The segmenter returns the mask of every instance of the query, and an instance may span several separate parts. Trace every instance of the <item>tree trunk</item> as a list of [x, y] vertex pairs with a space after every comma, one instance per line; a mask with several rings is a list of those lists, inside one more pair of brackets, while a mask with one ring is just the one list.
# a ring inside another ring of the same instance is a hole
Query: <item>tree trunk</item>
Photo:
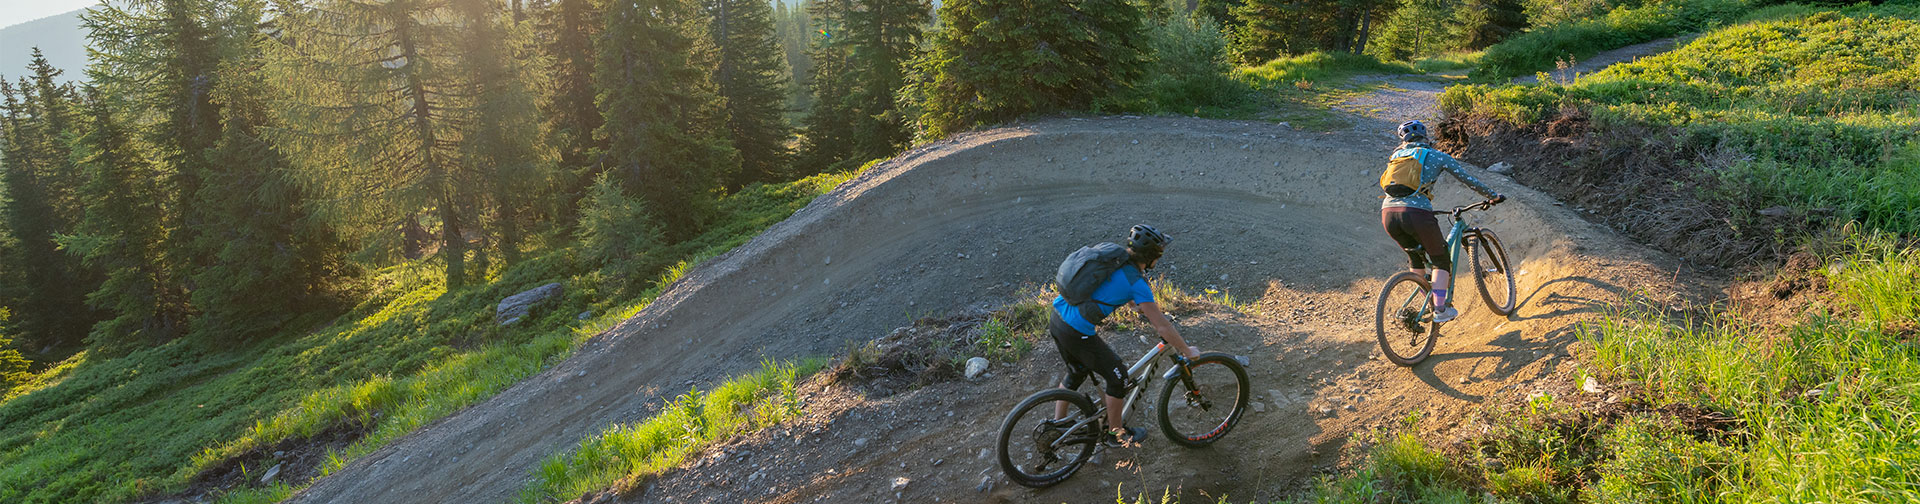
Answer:
[[442, 233], [443, 245], [440, 252], [446, 263], [445, 275], [446, 289], [451, 291], [464, 286], [464, 265], [466, 248], [466, 240], [461, 231], [458, 212], [450, 195], [442, 198], [439, 206], [442, 220]]

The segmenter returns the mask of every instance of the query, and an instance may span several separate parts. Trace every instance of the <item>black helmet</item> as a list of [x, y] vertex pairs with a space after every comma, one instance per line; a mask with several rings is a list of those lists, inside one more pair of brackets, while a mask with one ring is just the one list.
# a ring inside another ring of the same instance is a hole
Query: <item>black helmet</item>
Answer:
[[1424, 124], [1417, 120], [1411, 120], [1399, 125], [1397, 132], [1402, 141], [1412, 141], [1416, 139], [1424, 139], [1428, 138], [1428, 129]]
[[1151, 262], [1161, 257], [1165, 247], [1170, 241], [1169, 236], [1148, 225], [1141, 224], [1132, 226], [1127, 246], [1135, 255], [1135, 262]]

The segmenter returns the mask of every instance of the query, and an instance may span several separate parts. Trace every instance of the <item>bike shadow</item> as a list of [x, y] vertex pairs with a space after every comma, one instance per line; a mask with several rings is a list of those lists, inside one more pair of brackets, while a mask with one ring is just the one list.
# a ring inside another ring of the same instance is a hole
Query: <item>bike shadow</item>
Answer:
[[1537, 362], [1547, 360], [1547, 365], [1539, 367], [1531, 378], [1540, 378], [1551, 374], [1559, 364], [1558, 356], [1564, 354], [1568, 346], [1578, 340], [1577, 324], [1570, 324], [1550, 330], [1540, 338], [1530, 339], [1523, 336], [1523, 331], [1518, 329], [1506, 331], [1487, 343], [1492, 348], [1462, 352], [1435, 353], [1420, 363], [1409, 368], [1416, 377], [1433, 390], [1452, 398], [1475, 403], [1485, 400], [1487, 396], [1470, 393], [1448, 383], [1446, 377], [1458, 376], [1451, 373], [1443, 377], [1440, 371], [1443, 367], [1453, 371], [1451, 363], [1458, 361], [1470, 361], [1465, 371], [1471, 383], [1485, 381], [1508, 382]]
[[[1584, 276], [1569, 276], [1555, 279], [1539, 285], [1524, 299], [1517, 304], [1514, 313], [1518, 316], [1509, 316], [1506, 320], [1521, 321], [1547, 319], [1580, 314], [1598, 313], [1604, 309], [1608, 302], [1592, 297], [1569, 294], [1565, 292], [1586, 288], [1597, 290], [1614, 299], [1620, 299], [1627, 290], [1615, 284]], [[1519, 315], [1530, 308], [1540, 308], [1548, 311]]]

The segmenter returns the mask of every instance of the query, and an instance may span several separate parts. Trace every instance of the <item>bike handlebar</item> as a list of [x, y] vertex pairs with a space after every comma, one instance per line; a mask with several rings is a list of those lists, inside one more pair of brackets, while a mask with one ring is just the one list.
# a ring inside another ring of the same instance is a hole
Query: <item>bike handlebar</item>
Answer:
[[1489, 199], [1481, 202], [1469, 205], [1461, 206], [1456, 207], [1448, 213], [1456, 217], [1462, 213], [1469, 211], [1486, 210], [1497, 204], [1497, 201]]

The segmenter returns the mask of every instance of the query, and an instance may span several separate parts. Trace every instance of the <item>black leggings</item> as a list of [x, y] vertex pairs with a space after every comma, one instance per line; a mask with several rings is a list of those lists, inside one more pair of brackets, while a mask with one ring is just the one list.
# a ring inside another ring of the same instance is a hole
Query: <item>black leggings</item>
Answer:
[[[1452, 267], [1445, 240], [1433, 211], [1409, 207], [1389, 207], [1381, 210], [1382, 225], [1389, 236], [1406, 251], [1412, 269], [1423, 269], [1430, 267], [1450, 271]], [[1415, 247], [1424, 247], [1424, 255]]]
[[1049, 334], [1056, 344], [1069, 370], [1069, 374], [1060, 385], [1069, 389], [1077, 389], [1090, 374], [1098, 374], [1106, 395], [1114, 397], [1123, 397], [1128, 387], [1124, 365], [1115, 352], [1101, 338], [1082, 334], [1061, 318], [1057, 311], [1049, 310], [1051, 314], [1049, 324]]

